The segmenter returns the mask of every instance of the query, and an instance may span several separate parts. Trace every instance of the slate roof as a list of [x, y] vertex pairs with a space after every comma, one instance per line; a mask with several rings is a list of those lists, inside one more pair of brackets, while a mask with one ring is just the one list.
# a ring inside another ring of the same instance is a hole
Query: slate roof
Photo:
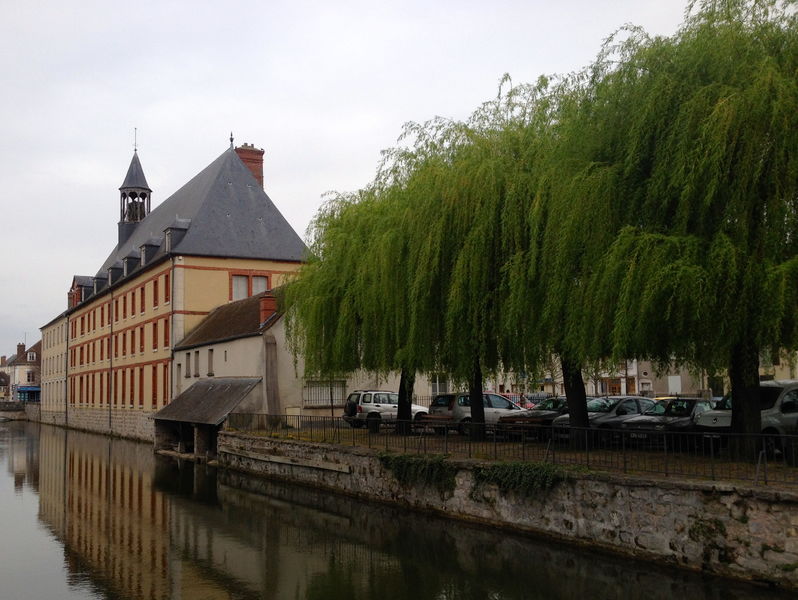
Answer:
[[[7, 362], [7, 366], [37, 365], [41, 363], [41, 340], [35, 344], [26, 349], [26, 351], [21, 355], [14, 354]], [[32, 361], [27, 360], [27, 355], [31, 352], [36, 352], [36, 360]]]
[[261, 380], [261, 377], [229, 377], [200, 380], [179, 395], [169, 404], [153, 415], [154, 420], [161, 420], [212, 425], [218, 425], [225, 420], [227, 416], [249, 393]]
[[93, 287], [93, 280], [92, 276], [75, 275], [73, 278], [73, 284], [78, 286], [89, 287]]
[[178, 254], [219, 257], [268, 259], [299, 262], [305, 258], [306, 246], [279, 211], [234, 150], [230, 148], [162, 203], [151, 211], [124, 243], [113, 250], [97, 273], [98, 278], [105, 276], [107, 269], [153, 238], [162, 242], [153, 260], [166, 253], [163, 244], [164, 230], [178, 220], [190, 220], [186, 234], [171, 249], [171, 254]]
[[206, 344], [259, 335], [264, 328], [268, 328], [279, 318], [278, 314], [273, 315], [264, 323], [260, 323], [260, 298], [271, 293], [267, 291], [238, 301], [228, 303], [220, 306], [211, 311], [187, 336], [174, 347], [175, 351], [187, 349]]
[[122, 185], [119, 189], [122, 190], [131, 188], [142, 189], [149, 191], [151, 191], [148, 185], [139, 159], [136, 150], [134, 154], [124, 181]]

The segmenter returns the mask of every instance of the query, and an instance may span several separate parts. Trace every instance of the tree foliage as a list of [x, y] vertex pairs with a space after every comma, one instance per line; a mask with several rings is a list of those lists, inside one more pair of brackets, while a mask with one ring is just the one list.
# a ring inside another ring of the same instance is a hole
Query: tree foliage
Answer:
[[[573, 423], [586, 422], [582, 367], [630, 357], [653, 360], [663, 365], [679, 362], [714, 371], [728, 367], [743, 418], [738, 429], [755, 429], [758, 355], [766, 349], [798, 347], [798, 211], [798, 32], [795, 3], [772, 0], [709, 0], [689, 5], [683, 25], [672, 37], [651, 37], [638, 28], [624, 27], [609, 37], [594, 63], [579, 73], [514, 87], [506, 77], [495, 99], [482, 105], [465, 121], [436, 120], [407, 126], [399, 146], [387, 152], [375, 181], [363, 190], [330, 198], [314, 221], [310, 259], [285, 292], [290, 338], [311, 371], [391, 370], [442, 370], [470, 384], [472, 396], [481, 393], [481, 375], [502, 369], [533, 372], [557, 353], [568, 381]], [[481, 403], [471, 401], [478, 421]]]

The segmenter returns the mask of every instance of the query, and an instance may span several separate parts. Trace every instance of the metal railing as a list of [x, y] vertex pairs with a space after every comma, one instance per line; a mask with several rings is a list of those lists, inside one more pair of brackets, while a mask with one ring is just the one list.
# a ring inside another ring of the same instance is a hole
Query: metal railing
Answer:
[[374, 448], [391, 452], [438, 455], [489, 460], [544, 462], [588, 468], [595, 471], [733, 482], [744, 481], [759, 484], [781, 484], [798, 485], [798, 435], [741, 435], [717, 433], [646, 431], [519, 425], [476, 426], [444, 421], [356, 421], [354, 427], [339, 417], [250, 414], [230, 414], [225, 428], [277, 438]]

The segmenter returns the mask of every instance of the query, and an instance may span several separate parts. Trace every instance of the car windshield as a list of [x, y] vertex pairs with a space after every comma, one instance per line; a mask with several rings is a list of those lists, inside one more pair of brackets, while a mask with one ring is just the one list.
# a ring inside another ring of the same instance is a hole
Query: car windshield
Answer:
[[719, 410], [732, 410], [731, 394], [727, 394], [720, 400], [715, 404], [714, 409]]
[[533, 410], [558, 410], [565, 404], [566, 400], [563, 398], [549, 398], [544, 400], [535, 406]]
[[593, 399], [587, 402], [587, 411], [589, 412], [606, 413], [611, 411], [620, 400], [621, 399], [615, 398], [603, 397]]
[[661, 400], [651, 409], [643, 413], [649, 415], [661, 415], [675, 417], [685, 417], [690, 416], [696, 403], [696, 399], [674, 398]]
[[[783, 391], [784, 387], [769, 385], [760, 385], [760, 400], [759, 402], [760, 410], [766, 410], [772, 408]], [[722, 410], [732, 410], [732, 396], [730, 392], [722, 398], [714, 407], [715, 409]]]

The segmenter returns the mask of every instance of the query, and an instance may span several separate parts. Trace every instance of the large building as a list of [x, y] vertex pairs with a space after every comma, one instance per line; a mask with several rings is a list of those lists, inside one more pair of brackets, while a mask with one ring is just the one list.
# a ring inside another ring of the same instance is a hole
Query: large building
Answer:
[[[42, 420], [76, 428], [147, 440], [153, 439], [153, 413], [169, 403], [174, 394], [174, 380], [184, 375], [173, 372], [173, 341], [183, 339], [215, 306], [254, 295], [280, 284], [286, 275], [297, 269], [307, 252], [304, 244], [263, 190], [263, 151], [247, 144], [237, 148], [231, 147], [156, 208], [151, 210], [151, 191], [138, 156], [135, 152], [119, 192], [118, 242], [94, 275], [75, 275], [69, 288], [67, 312], [41, 329], [52, 342], [45, 345], [45, 363], [62, 355], [67, 359], [62, 371], [55, 367], [42, 400]], [[66, 327], [65, 344], [57, 332]], [[63, 397], [58, 390], [63, 379]]]

